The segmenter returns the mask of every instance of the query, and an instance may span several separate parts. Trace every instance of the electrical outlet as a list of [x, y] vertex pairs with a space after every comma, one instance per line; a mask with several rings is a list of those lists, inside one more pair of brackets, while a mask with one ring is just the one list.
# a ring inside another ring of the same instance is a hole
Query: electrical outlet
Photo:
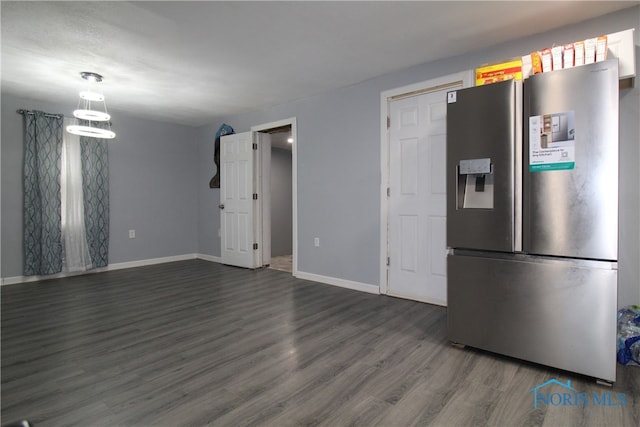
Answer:
[[136, 229], [132, 229], [130, 230], [129, 231], [129, 238], [132, 239], [136, 237], [135, 230]]
[[319, 237], [315, 237], [314, 240], [314, 245], [315, 247], [319, 247], [320, 246], [320, 242]]

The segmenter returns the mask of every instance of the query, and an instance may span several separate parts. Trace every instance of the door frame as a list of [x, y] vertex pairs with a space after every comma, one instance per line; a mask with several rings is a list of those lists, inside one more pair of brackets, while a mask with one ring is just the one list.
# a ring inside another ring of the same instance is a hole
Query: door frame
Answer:
[[[298, 247], [297, 194], [297, 146], [298, 142], [297, 131], [297, 121], [296, 116], [281, 120], [252, 126], [251, 130], [255, 135], [260, 132], [289, 125], [291, 126], [291, 135], [293, 139], [292, 148], [292, 244], [292, 275], [297, 278], [298, 266]], [[255, 234], [259, 248], [259, 261], [263, 266], [263, 252], [266, 244], [263, 240], [263, 229], [264, 225], [263, 202], [265, 198], [270, 196], [264, 187], [267, 186], [262, 182], [263, 170], [262, 160], [263, 152], [262, 148], [259, 143], [257, 145], [256, 173], [255, 177], [258, 196], [257, 218]], [[268, 242], [269, 253], [271, 246], [271, 242]], [[254, 136], [254, 142], [258, 142], [258, 138]]]
[[442, 90], [460, 85], [464, 88], [474, 85], [475, 70], [468, 70], [388, 90], [381, 92], [380, 103], [381, 164], [380, 209], [380, 278], [379, 293], [387, 295], [389, 290], [387, 261], [389, 256], [389, 203], [387, 193], [390, 185], [389, 156], [390, 145], [388, 124], [390, 107], [391, 102], [404, 98]]

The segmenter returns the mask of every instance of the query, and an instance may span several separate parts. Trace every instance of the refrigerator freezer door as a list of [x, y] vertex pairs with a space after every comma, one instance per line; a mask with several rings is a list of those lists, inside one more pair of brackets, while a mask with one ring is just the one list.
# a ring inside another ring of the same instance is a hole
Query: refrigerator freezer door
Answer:
[[616, 263], [588, 261], [582, 264], [568, 260], [539, 259], [522, 256], [518, 259], [503, 259], [477, 256], [449, 255], [448, 260], [448, 338], [454, 342], [614, 382], [616, 378], [616, 321], [617, 299], [617, 270], [611, 268]]
[[514, 190], [521, 185], [520, 169], [515, 166], [521, 163], [521, 83], [513, 80], [451, 92], [447, 96], [447, 243], [448, 247], [502, 251], [519, 251], [521, 247], [520, 230], [521, 226], [520, 193]]
[[618, 73], [617, 61], [607, 61], [571, 69], [535, 75], [524, 82], [524, 112], [523, 233], [523, 247], [525, 253], [604, 260], [617, 260], [618, 238]]

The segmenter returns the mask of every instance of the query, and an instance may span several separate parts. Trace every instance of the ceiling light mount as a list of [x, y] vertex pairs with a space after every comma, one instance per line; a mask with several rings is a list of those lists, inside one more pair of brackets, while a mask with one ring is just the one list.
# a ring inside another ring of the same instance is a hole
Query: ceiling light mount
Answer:
[[90, 81], [96, 82], [100, 82], [103, 80], [103, 76], [99, 74], [92, 72], [81, 72], [80, 74], [83, 79]]

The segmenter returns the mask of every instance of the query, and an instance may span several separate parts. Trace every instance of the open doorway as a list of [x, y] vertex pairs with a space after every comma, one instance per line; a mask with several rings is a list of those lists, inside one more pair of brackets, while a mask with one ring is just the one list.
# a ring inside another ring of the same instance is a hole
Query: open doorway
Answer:
[[296, 234], [295, 163], [295, 119], [289, 119], [283, 121], [252, 127], [252, 131], [257, 133], [260, 171], [257, 177], [259, 184], [259, 203], [261, 231], [261, 251], [262, 265], [272, 269], [290, 272], [295, 275], [296, 271]]
[[271, 244], [271, 259], [268, 267], [279, 270], [292, 272], [293, 245], [292, 234], [293, 229], [292, 218], [292, 145], [291, 126], [284, 126], [281, 132], [279, 127], [276, 132], [270, 133], [271, 145], [269, 184], [270, 197], [271, 201], [270, 208], [270, 224], [264, 226], [270, 226]]

